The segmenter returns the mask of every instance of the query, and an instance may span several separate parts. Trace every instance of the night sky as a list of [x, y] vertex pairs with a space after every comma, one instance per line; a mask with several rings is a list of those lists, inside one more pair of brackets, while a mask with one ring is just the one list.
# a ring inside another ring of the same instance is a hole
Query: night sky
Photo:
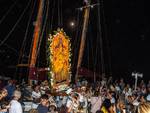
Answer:
[[[145, 78], [149, 78], [150, 70], [149, 72], [150, 56], [149, 52], [150, 46], [149, 42], [150, 30], [150, 17], [148, 11], [148, 6], [145, 1], [135, 0], [100, 0], [100, 4], [104, 5], [99, 5], [100, 9], [101, 29], [103, 41], [103, 48], [104, 58], [106, 73], [111, 74], [114, 76], [131, 76], [131, 72], [135, 71], [143, 73]], [[31, 10], [33, 6], [33, 0], [31, 0], [31, 3], [18, 23], [12, 32], [11, 31], [14, 26], [25, 9], [27, 7], [30, 0], [0, 0], [0, 8], [1, 6], [0, 15], [0, 41], [2, 41], [8, 37], [8, 39], [2, 44], [0, 44], [0, 75], [11, 76], [15, 74], [15, 66], [18, 62], [19, 52], [24, 38], [29, 17]], [[79, 0], [62, 0], [62, 5], [60, 0], [59, 3], [61, 4], [60, 11], [61, 11], [58, 15], [58, 0], [50, 0], [49, 17], [49, 31], [51, 32], [57, 29], [58, 26], [63, 27], [67, 35], [71, 38], [73, 58], [72, 62], [73, 67], [76, 67], [76, 61], [77, 51], [79, 47], [79, 42], [81, 34], [81, 25], [83, 17], [83, 12], [76, 9], [84, 5], [83, 1]], [[90, 14], [89, 25], [87, 34], [86, 47], [83, 58], [82, 66], [100, 73], [101, 68], [100, 53], [100, 49], [99, 42], [97, 42], [99, 34], [97, 25], [98, 21], [98, 10], [97, 12], [98, 5], [91, 10]], [[24, 62], [27, 61], [33, 33], [33, 23], [35, 20], [35, 13], [37, 10], [36, 7], [32, 20], [31, 18], [30, 28], [27, 37], [27, 42], [25, 51], [24, 56]], [[74, 21], [76, 25], [74, 28], [70, 27], [69, 22]], [[63, 19], [61, 25], [58, 23], [59, 18]], [[98, 3], [98, 0], [92, 0], [92, 3]], [[8, 11], [15, 2], [14, 6], [8, 13]], [[97, 50], [97, 56], [96, 53], [96, 48]], [[53, 17], [53, 22], [51, 21]]]

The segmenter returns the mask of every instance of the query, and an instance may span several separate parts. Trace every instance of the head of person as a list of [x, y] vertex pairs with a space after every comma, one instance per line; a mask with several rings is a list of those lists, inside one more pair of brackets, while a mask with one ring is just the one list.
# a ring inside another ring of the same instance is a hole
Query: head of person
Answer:
[[84, 93], [85, 92], [87, 88], [85, 87], [87, 86], [82, 86], [81, 89]]
[[8, 83], [8, 85], [12, 85], [13, 84], [13, 80], [9, 80]]
[[44, 83], [45, 86], [48, 86], [49, 84], [47, 80], [45, 80]]
[[48, 90], [45, 92], [48, 96], [49, 97], [53, 96], [52, 95], [50, 90]]
[[4, 98], [8, 95], [8, 92], [4, 87], [1, 91], [1, 97]]
[[107, 109], [109, 109], [111, 107], [111, 103], [109, 99], [105, 99], [103, 103], [103, 106]]
[[55, 104], [50, 104], [50, 110], [52, 111], [56, 111], [57, 108]]
[[48, 104], [48, 95], [44, 94], [45, 95], [42, 95], [40, 99], [41, 99], [40, 104], [44, 106], [47, 106]]
[[17, 90], [15, 90], [13, 94], [13, 98], [17, 100], [19, 100], [21, 97], [21, 92]]
[[40, 86], [39, 85], [35, 85], [34, 84], [33, 89], [35, 92], [39, 92], [40, 88]]

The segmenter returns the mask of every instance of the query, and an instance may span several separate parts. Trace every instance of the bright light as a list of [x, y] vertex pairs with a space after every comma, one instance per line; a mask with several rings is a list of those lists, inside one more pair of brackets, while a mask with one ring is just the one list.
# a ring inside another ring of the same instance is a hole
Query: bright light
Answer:
[[71, 30], [75, 30], [75, 29], [77, 25], [76, 20], [72, 19], [73, 20], [68, 21], [68, 28], [73, 29]]
[[91, 8], [94, 8], [93, 4], [92, 6], [91, 4]]
[[70, 22], [70, 26], [73, 27], [75, 26], [75, 23], [74, 22]]

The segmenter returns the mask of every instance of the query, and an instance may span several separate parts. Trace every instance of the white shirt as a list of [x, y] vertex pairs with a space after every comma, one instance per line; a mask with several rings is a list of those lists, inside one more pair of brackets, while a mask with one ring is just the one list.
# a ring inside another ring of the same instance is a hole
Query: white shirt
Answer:
[[100, 110], [102, 103], [102, 98], [100, 97], [91, 97], [91, 102], [92, 106], [91, 107], [91, 111], [92, 113], [96, 113], [96, 111]]
[[67, 103], [67, 101], [68, 97], [66, 96], [64, 96], [62, 102], [63, 105], [66, 105]]
[[83, 106], [84, 108], [87, 107], [88, 102], [87, 104], [87, 98], [81, 94], [79, 92], [78, 94], [80, 98], [79, 97], [79, 102], [85, 102], [85, 105]]
[[36, 99], [40, 98], [41, 97], [41, 93], [39, 92], [37, 92], [33, 91], [32, 93], [32, 97]]
[[73, 102], [72, 100], [68, 99], [67, 102], [66, 107], [69, 108], [70, 108], [71, 106], [72, 110], [77, 110], [78, 106], [78, 104]]
[[43, 86], [40, 87], [41, 93], [41, 94], [45, 94], [45, 92], [46, 88]]
[[150, 94], [148, 94], [148, 96], [146, 98], [147, 101], [150, 101]]
[[[37, 99], [39, 99], [41, 97], [41, 93], [39, 92], [32, 91], [32, 98]], [[33, 101], [32, 106], [33, 109], [37, 109], [37, 108], [39, 104], [40, 103], [35, 102], [35, 104]]]
[[21, 104], [16, 100], [12, 100], [10, 103], [9, 113], [23, 113]]
[[72, 107], [73, 103], [69, 98], [67, 101], [66, 107], [68, 108]]

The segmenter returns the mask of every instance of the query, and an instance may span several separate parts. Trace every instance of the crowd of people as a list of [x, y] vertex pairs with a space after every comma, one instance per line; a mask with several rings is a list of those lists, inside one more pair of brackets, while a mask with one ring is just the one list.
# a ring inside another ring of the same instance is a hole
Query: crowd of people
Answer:
[[[0, 81], [0, 113], [150, 113], [150, 79], [147, 83], [143, 80], [139, 81], [138, 85], [136, 89], [134, 89], [134, 85], [131, 84], [126, 81], [122, 78], [114, 81], [112, 77], [106, 78], [108, 77], [103, 76], [100, 81], [98, 81], [94, 83], [90, 83], [86, 80], [79, 81], [78, 80], [76, 84], [71, 84], [64, 90], [59, 92], [55, 92], [51, 90], [49, 83], [47, 80], [43, 81], [39, 81], [30, 86], [24, 83], [20, 84], [19, 84], [14, 80], [9, 80], [5, 85], [1, 79]], [[25, 103], [29, 103], [30, 101], [30, 106]]]

